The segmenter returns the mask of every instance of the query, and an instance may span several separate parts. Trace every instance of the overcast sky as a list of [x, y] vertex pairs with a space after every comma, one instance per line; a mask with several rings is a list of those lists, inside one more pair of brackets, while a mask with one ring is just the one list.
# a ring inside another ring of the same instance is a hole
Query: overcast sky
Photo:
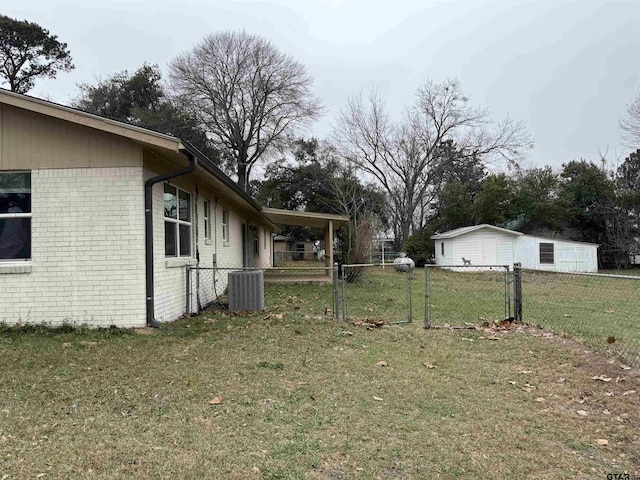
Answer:
[[640, 0], [337, 0], [99, 0], [0, 0], [0, 12], [11, 17], [35, 21], [68, 44], [76, 69], [53, 80], [39, 80], [30, 94], [64, 104], [78, 94], [77, 83], [94, 83], [102, 77], [123, 70], [134, 71], [146, 62], [159, 64], [163, 71], [174, 55], [189, 50], [211, 32], [242, 29], [263, 36], [307, 66], [315, 80], [314, 91], [323, 101], [328, 113], [309, 133], [321, 138], [327, 135], [335, 116], [348, 95], [375, 86], [385, 97], [391, 114], [399, 116], [404, 106], [412, 102], [417, 88], [429, 79], [439, 82], [449, 77], [457, 78], [473, 104], [487, 107], [496, 120], [508, 116], [526, 121], [537, 145], [529, 154], [525, 166], [559, 165], [573, 159], [599, 160], [599, 151], [608, 152], [609, 159], [623, 158], [629, 152], [621, 147], [617, 121], [640, 88]]

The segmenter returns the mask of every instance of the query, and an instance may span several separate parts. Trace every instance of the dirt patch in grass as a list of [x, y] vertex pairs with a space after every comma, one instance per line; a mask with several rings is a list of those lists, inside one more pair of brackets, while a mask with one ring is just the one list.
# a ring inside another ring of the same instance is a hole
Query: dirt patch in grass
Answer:
[[420, 325], [388, 326], [347, 325], [294, 309], [297, 303], [284, 301], [277, 309], [244, 316], [230, 316], [217, 310], [167, 326], [153, 335], [111, 335], [107, 332], [15, 334], [4, 330], [0, 336], [0, 452], [0, 478], [35, 478], [146, 478], [317, 479], [358, 478], [605, 478], [608, 473], [640, 474], [639, 378], [637, 370], [628, 370], [568, 339], [530, 328], [492, 334], [474, 330], [424, 330]]

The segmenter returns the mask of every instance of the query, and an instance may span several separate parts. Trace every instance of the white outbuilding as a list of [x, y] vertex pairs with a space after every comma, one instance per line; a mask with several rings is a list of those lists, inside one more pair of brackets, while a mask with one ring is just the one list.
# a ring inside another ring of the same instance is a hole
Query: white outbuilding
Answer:
[[487, 224], [482, 224], [452, 230], [431, 236], [435, 243], [435, 261], [437, 265], [450, 266], [467, 264], [474, 265], [511, 265], [521, 262], [522, 268], [571, 272], [597, 272], [598, 268], [597, 254], [598, 244], [589, 243], [553, 238], [539, 237]]

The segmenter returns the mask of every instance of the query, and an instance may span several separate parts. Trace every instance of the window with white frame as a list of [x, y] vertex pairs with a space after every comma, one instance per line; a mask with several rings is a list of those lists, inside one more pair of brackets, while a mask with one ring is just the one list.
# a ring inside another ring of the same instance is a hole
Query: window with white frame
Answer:
[[206, 240], [211, 239], [211, 226], [210, 217], [211, 213], [210, 206], [210, 200], [204, 200], [204, 212], [203, 216], [204, 220], [204, 235]]
[[222, 238], [224, 242], [229, 242], [229, 213], [227, 209], [223, 209], [222, 212]]
[[165, 256], [170, 257], [186, 257], [191, 256], [191, 195], [187, 192], [165, 182], [164, 187], [164, 215], [165, 237]]
[[0, 261], [15, 260], [31, 260], [31, 172], [2, 172], [0, 176]]
[[539, 243], [539, 264], [554, 264], [554, 243]]
[[253, 245], [253, 250], [254, 256], [259, 256], [259, 242], [258, 227], [255, 225], [250, 225], [250, 227], [249, 227]]

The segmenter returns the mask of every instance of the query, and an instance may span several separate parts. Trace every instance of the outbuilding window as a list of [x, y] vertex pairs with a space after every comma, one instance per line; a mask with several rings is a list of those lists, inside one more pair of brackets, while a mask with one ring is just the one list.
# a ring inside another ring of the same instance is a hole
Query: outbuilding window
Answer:
[[0, 260], [31, 260], [31, 172], [7, 172], [0, 174]]
[[441, 256], [445, 257], [445, 242], [441, 242]]
[[187, 257], [191, 256], [191, 195], [187, 192], [169, 184], [164, 184], [164, 210], [165, 242], [165, 256], [170, 257]]
[[554, 259], [554, 243], [539, 243], [539, 264], [554, 264], [555, 260]]

